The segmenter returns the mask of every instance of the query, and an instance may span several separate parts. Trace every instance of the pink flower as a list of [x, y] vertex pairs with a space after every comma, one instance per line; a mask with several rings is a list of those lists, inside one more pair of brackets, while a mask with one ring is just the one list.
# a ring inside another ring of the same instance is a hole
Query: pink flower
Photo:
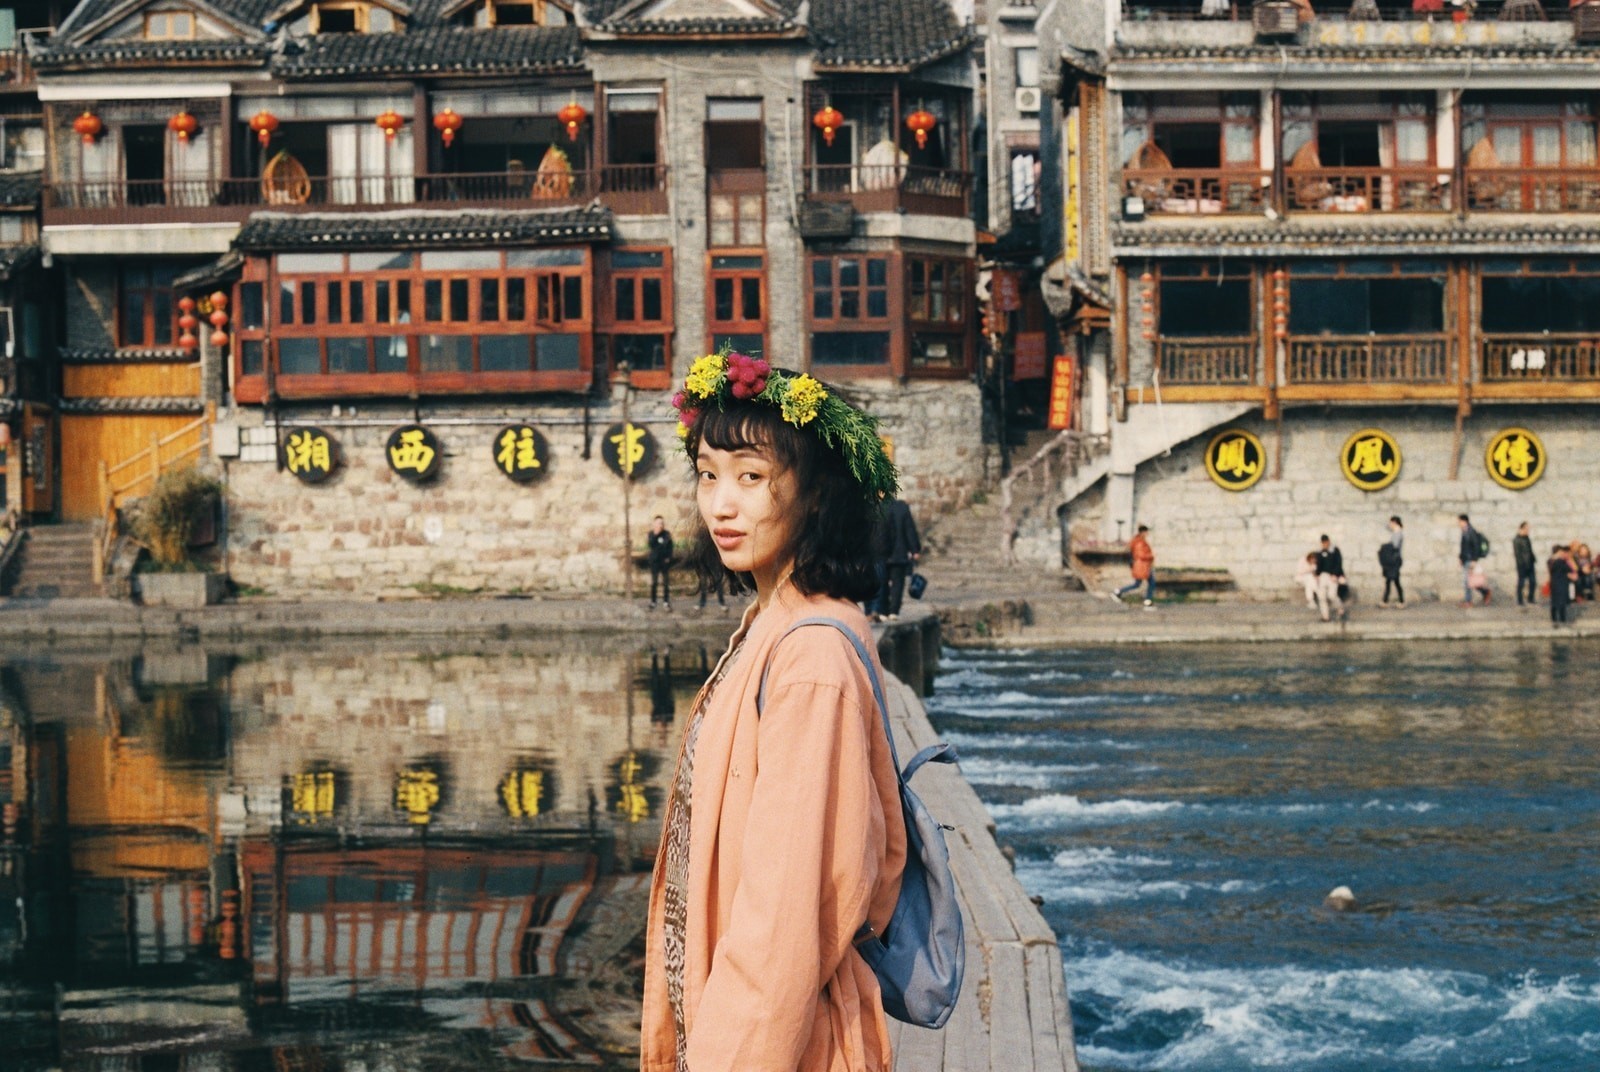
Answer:
[[731, 393], [737, 399], [749, 399], [758, 396], [765, 388], [770, 371], [770, 366], [766, 361], [737, 353], [729, 353], [727, 360], [727, 367]]
[[684, 409], [688, 401], [684, 391], [679, 391], [672, 396], [671, 403], [674, 409], [681, 411]]

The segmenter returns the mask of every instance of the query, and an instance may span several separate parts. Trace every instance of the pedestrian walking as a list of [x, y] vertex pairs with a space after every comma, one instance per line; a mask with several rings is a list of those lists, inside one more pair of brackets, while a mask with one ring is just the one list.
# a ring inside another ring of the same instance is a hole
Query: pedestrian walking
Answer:
[[[695, 468], [700, 527], [695, 556], [705, 569], [723, 569], [733, 589], [755, 596], [690, 713], [664, 813], [662, 843], [651, 882], [644, 956], [641, 1067], [652, 1072], [775, 1069], [791, 1072], [873, 1072], [893, 1065], [880, 985], [856, 946], [885, 931], [897, 899], [908, 848], [897, 778], [873, 683], [880, 672], [870, 626], [855, 603], [871, 595], [875, 582], [868, 532], [882, 501], [895, 495], [897, 480], [870, 417], [809, 376], [772, 369], [754, 359], [731, 353], [696, 360], [678, 400], [685, 446]], [[845, 630], [806, 621], [831, 618]]]
[[1568, 623], [1568, 609], [1571, 599], [1572, 590], [1571, 585], [1574, 573], [1569, 549], [1565, 545], [1557, 544], [1553, 546], [1551, 558], [1547, 562], [1550, 597], [1550, 612], [1553, 627]]
[[890, 501], [885, 506], [879, 530], [881, 536], [884, 585], [884, 598], [882, 610], [885, 620], [898, 620], [902, 605], [907, 579], [922, 551], [918, 530], [909, 507], [904, 501], [897, 498]]
[[1140, 524], [1129, 546], [1130, 554], [1131, 583], [1111, 592], [1111, 597], [1120, 603], [1124, 595], [1137, 589], [1143, 584], [1146, 589], [1143, 605], [1146, 610], [1153, 610], [1156, 585], [1154, 569], [1155, 556], [1148, 539], [1149, 526]]
[[652, 611], [657, 608], [658, 593], [667, 610], [671, 610], [670, 591], [670, 573], [674, 550], [673, 538], [666, 528], [664, 518], [659, 515], [653, 518], [651, 528], [647, 537], [647, 560], [651, 576], [651, 590], [649, 607]]
[[1395, 606], [1403, 609], [1405, 605], [1404, 591], [1401, 582], [1401, 568], [1403, 564], [1402, 550], [1404, 538], [1403, 524], [1398, 516], [1391, 516], [1388, 523], [1390, 536], [1379, 548], [1378, 557], [1385, 585], [1380, 607], [1390, 607], [1391, 587], [1396, 598]]
[[[1489, 552], [1489, 541], [1471, 525], [1469, 516], [1463, 513], [1458, 516], [1458, 524], [1460, 531], [1460, 538], [1458, 555], [1462, 570], [1463, 588], [1463, 606], [1470, 607], [1473, 603], [1474, 589], [1471, 578], [1473, 564], [1486, 557]], [[1484, 603], [1489, 602], [1489, 593], [1487, 587], [1482, 589]]]
[[1316, 555], [1316, 567], [1318, 607], [1322, 621], [1329, 621], [1334, 614], [1342, 621], [1348, 616], [1344, 603], [1347, 581], [1342, 560], [1342, 553], [1327, 534], [1320, 536], [1320, 548]]
[[1531, 540], [1529, 523], [1525, 521], [1519, 525], [1512, 543], [1517, 574], [1517, 589], [1516, 593], [1518, 607], [1537, 605], [1536, 557]]

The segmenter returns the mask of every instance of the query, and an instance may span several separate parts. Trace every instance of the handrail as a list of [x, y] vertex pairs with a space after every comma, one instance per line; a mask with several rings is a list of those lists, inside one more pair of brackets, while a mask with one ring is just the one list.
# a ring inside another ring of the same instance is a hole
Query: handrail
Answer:
[[1000, 517], [1002, 544], [1008, 565], [1015, 565], [1014, 548], [1017, 524], [1012, 520], [1013, 488], [1017, 479], [1025, 475], [1032, 476], [1037, 466], [1042, 472], [1044, 485], [1048, 486], [1051, 479], [1051, 460], [1057, 453], [1062, 454], [1065, 466], [1071, 473], [1076, 471], [1078, 460], [1077, 455], [1080, 444], [1104, 442], [1105, 437], [1092, 435], [1066, 428], [1042, 446], [1028, 459], [1012, 467], [1011, 472], [1001, 480], [1001, 508]]
[[[99, 464], [98, 485], [102, 513], [100, 538], [93, 543], [93, 583], [102, 583], [111, 552], [120, 533], [119, 509], [128, 494], [148, 481], [152, 488], [163, 473], [183, 467], [191, 459], [200, 460], [211, 445], [211, 433], [215, 420], [215, 402], [207, 402], [203, 416], [164, 436], [152, 432], [150, 445], [110, 467], [103, 459]], [[196, 435], [195, 443], [162, 461], [163, 449], [190, 435]], [[148, 467], [124, 483], [113, 484], [112, 475], [137, 465]]]

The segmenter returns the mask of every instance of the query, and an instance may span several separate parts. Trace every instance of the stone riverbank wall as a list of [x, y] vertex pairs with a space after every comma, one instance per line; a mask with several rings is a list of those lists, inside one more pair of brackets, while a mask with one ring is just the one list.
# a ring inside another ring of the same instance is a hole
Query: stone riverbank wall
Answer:
[[[276, 422], [256, 410], [223, 414], [219, 435], [227, 508], [227, 569], [238, 584], [280, 595], [348, 594], [369, 598], [446, 590], [497, 592], [580, 591], [617, 592], [624, 588], [624, 483], [601, 461], [604, 432], [623, 418], [619, 401], [602, 401], [585, 410], [581, 404], [525, 406], [479, 404], [406, 408], [377, 406], [278, 414]], [[963, 382], [852, 387], [849, 393], [879, 415], [903, 473], [906, 498], [921, 518], [965, 505], [994, 468], [992, 449], [979, 444], [980, 406], [976, 388]], [[658, 457], [629, 487], [626, 506], [636, 553], [641, 553], [651, 518], [659, 513], [682, 542], [693, 532], [693, 483], [675, 432], [676, 420], [662, 391], [635, 396], [629, 416], [653, 436]], [[325, 483], [305, 484], [279, 466], [279, 442], [293, 426], [319, 427], [338, 441], [340, 465]], [[429, 428], [441, 442], [443, 466], [428, 484], [412, 484], [389, 469], [384, 449], [391, 430], [415, 422]], [[499, 429], [514, 422], [531, 424], [548, 440], [549, 456], [542, 476], [527, 485], [512, 482], [494, 465], [492, 444]], [[636, 578], [648, 591], [648, 574]]]
[[[1458, 515], [1465, 512], [1493, 544], [1486, 566], [1496, 597], [1512, 598], [1516, 577], [1511, 540], [1520, 521], [1530, 522], [1542, 582], [1552, 542], [1579, 538], [1600, 546], [1600, 481], [1595, 478], [1596, 441], [1594, 412], [1574, 406], [1480, 406], [1465, 422], [1457, 479], [1449, 479], [1455, 432], [1453, 412], [1404, 408], [1287, 410], [1281, 423], [1282, 475], [1276, 480], [1269, 470], [1281, 426], [1252, 414], [1220, 426], [1245, 428], [1260, 437], [1268, 455], [1269, 474], [1245, 492], [1224, 491], [1209, 479], [1202, 456], [1216, 429], [1175, 446], [1172, 451], [1137, 467], [1132, 514], [1121, 527], [1125, 539], [1138, 522], [1150, 525], [1159, 585], [1161, 567], [1206, 567], [1230, 570], [1241, 594], [1256, 599], [1300, 598], [1293, 577], [1297, 563], [1326, 532], [1342, 550], [1347, 573], [1359, 601], [1377, 602], [1384, 586], [1376, 555], [1390, 515], [1400, 515], [1405, 526], [1403, 579], [1408, 599], [1461, 599]], [[1501, 429], [1525, 427], [1541, 438], [1548, 457], [1543, 477], [1523, 492], [1504, 489], [1489, 478], [1485, 459], [1486, 445]], [[1343, 476], [1338, 459], [1347, 437], [1367, 427], [1389, 432], [1402, 450], [1399, 479], [1383, 490], [1366, 493]], [[1069, 505], [1068, 520], [1074, 545], [1099, 542], [1108, 529], [1104, 482]], [[1038, 554], [1051, 555], [1057, 545], [1043, 539], [1032, 544]]]

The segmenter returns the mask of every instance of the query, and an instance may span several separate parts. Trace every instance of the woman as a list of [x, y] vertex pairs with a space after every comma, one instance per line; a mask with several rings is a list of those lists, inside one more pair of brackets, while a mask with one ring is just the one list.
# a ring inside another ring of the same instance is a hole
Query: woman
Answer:
[[1402, 550], [1404, 537], [1402, 521], [1398, 516], [1391, 516], [1388, 523], [1390, 532], [1388, 539], [1379, 549], [1378, 555], [1380, 566], [1385, 582], [1385, 587], [1380, 607], [1388, 607], [1392, 588], [1397, 601], [1394, 605], [1400, 608], [1405, 608], [1404, 590], [1401, 581], [1401, 568], [1403, 564]]
[[877, 980], [853, 946], [859, 932], [883, 933], [898, 895], [907, 846], [896, 777], [866, 668], [848, 638], [829, 626], [792, 628], [807, 618], [837, 618], [872, 649], [870, 627], [853, 602], [871, 596], [876, 586], [869, 532], [880, 502], [896, 492], [896, 478], [873, 421], [815, 380], [736, 353], [697, 359], [679, 396], [680, 431], [696, 472], [703, 566], [725, 571], [736, 590], [755, 590], [755, 599], [693, 708], [673, 782], [651, 892], [647, 939], [641, 1063], [643, 1072], [863, 1072], [891, 1067], [887, 1028]]

